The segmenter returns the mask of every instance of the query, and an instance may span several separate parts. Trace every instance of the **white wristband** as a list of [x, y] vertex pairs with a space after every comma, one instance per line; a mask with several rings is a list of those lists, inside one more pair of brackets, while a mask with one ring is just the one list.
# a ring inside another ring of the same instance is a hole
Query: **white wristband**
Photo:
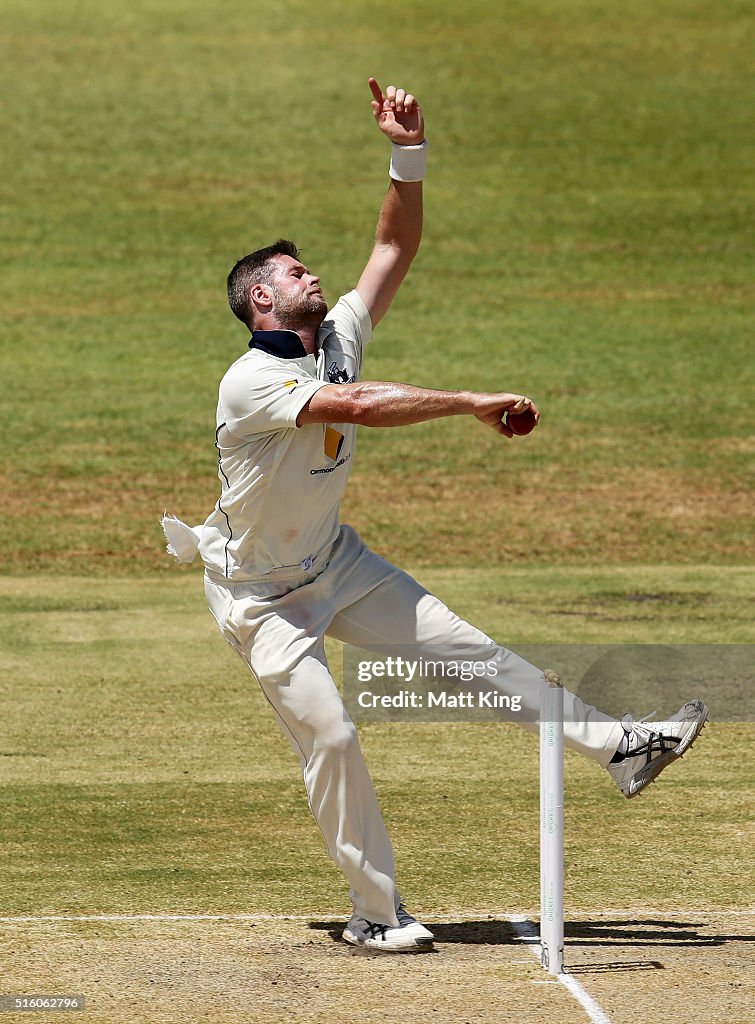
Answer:
[[403, 146], [392, 143], [392, 152], [389, 172], [391, 179], [404, 182], [423, 181], [426, 173], [428, 142], [426, 138], [420, 145]]

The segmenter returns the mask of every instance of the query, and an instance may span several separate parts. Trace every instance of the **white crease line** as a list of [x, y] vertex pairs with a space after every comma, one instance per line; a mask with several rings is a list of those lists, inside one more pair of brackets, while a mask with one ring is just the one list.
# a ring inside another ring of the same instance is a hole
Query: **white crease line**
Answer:
[[615, 916], [630, 921], [640, 916], [649, 914], [669, 917], [716, 916], [722, 917], [733, 916], [755, 916], [755, 907], [749, 908], [732, 909], [710, 908], [706, 909], [694, 908], [664, 908], [642, 907], [629, 910], [625, 908], [612, 908], [596, 910], [590, 909], [574, 910], [572, 915], [581, 914], [599, 917]]
[[[602, 1008], [574, 977], [566, 973], [562, 973], [556, 976], [553, 980], [564, 986], [567, 990], [586, 1012], [593, 1024], [612, 1024], [611, 1020]], [[534, 924], [522, 915], [509, 915], [506, 919], [512, 924], [521, 940], [525, 943], [536, 959], [540, 960], [540, 951], [538, 931]]]
[[337, 921], [344, 920], [346, 915], [299, 915], [251, 914], [240, 913], [236, 914], [145, 914], [123, 915], [53, 915], [0, 917], [0, 923], [75, 922], [184, 921], [309, 921], [317, 919], [324, 921]]

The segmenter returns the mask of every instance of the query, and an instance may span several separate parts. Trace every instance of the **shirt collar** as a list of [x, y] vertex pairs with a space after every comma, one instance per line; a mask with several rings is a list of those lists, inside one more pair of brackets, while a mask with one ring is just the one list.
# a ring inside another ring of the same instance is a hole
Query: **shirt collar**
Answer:
[[307, 353], [299, 336], [296, 332], [287, 330], [272, 330], [268, 331], [254, 330], [249, 343], [249, 349], [259, 349], [274, 356], [289, 359], [306, 357]]

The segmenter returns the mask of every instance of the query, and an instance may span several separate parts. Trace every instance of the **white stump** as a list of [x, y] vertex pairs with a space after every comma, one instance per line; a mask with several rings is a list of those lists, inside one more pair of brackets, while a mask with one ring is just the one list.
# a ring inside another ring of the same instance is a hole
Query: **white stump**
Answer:
[[541, 962], [551, 975], [559, 975], [563, 969], [564, 923], [564, 751], [563, 728], [563, 688], [556, 673], [545, 670], [544, 675], [546, 682], [541, 691], [540, 742], [540, 926]]

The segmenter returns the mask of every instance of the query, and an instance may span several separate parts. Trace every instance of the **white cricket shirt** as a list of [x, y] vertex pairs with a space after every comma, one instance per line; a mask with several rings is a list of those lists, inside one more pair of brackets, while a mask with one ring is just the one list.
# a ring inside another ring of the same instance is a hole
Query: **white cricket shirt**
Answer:
[[311, 568], [319, 554], [331, 546], [340, 532], [339, 505], [354, 456], [356, 433], [355, 424], [309, 424], [296, 428], [296, 417], [307, 402], [320, 388], [332, 383], [351, 383], [359, 378], [363, 348], [372, 335], [370, 314], [355, 290], [342, 297], [328, 313], [318, 332], [318, 355], [306, 354], [298, 334], [290, 331], [253, 332], [249, 351], [234, 362], [220, 382], [216, 434], [222, 495], [203, 527], [198, 550], [207, 569], [213, 574], [236, 581], [273, 577]]

